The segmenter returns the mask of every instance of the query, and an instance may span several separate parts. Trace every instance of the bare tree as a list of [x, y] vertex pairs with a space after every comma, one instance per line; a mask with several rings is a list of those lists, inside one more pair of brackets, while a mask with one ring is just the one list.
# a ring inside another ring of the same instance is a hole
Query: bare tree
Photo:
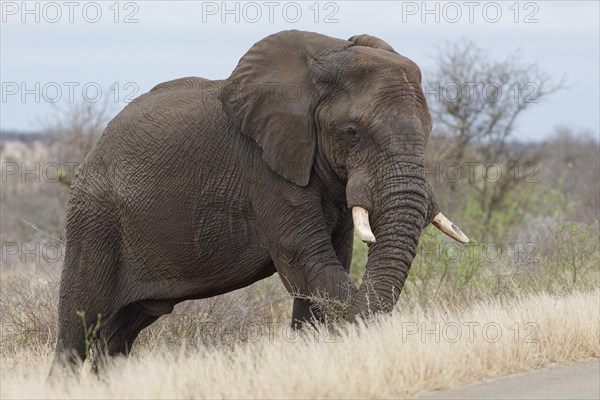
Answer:
[[[552, 83], [549, 76], [536, 64], [523, 62], [518, 52], [500, 61], [490, 59], [484, 51], [468, 40], [445, 46], [436, 59], [436, 68], [427, 78], [426, 89], [434, 123], [432, 145], [428, 155], [429, 164], [452, 162], [461, 167], [471, 168], [471, 171], [464, 171], [464, 176], [475, 177], [469, 182], [468, 196], [476, 196], [481, 209], [484, 225], [489, 223], [494, 212], [501, 211], [507, 195], [530, 174], [523, 174], [523, 168], [534, 168], [540, 154], [523, 145], [516, 145], [515, 130], [518, 119], [525, 111], [563, 87], [563, 82]], [[464, 181], [446, 180], [445, 184], [454, 194], [448, 197], [457, 202], [463, 197], [455, 195], [457, 191], [465, 192]], [[494, 166], [493, 180], [488, 176], [490, 164]], [[458, 204], [448, 204], [451, 209]], [[502, 176], [497, 179], [498, 169]]]

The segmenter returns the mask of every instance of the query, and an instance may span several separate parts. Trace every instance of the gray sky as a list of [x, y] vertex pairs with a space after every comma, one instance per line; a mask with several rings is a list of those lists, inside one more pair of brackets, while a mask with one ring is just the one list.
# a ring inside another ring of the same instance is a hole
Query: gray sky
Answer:
[[599, 1], [575, 2], [571, 1], [497, 2], [482, 1], [468, 2], [369, 2], [365, 1], [329, 2], [293, 2], [281, 1], [227, 2], [225, 11], [222, 2], [168, 1], [97, 2], [25, 2], [26, 11], [21, 1], [3, 1], [0, 45], [2, 92], [0, 130], [36, 131], [41, 128], [39, 120], [50, 118], [57, 112], [53, 102], [60, 91], [59, 105], [84, 101], [84, 87], [89, 100], [110, 101], [115, 112], [123, 108], [129, 95], [137, 96], [161, 82], [185, 76], [200, 76], [212, 79], [226, 79], [248, 47], [268, 34], [287, 29], [309, 30], [341, 38], [363, 33], [379, 36], [390, 44], [400, 53], [414, 60], [425, 72], [432, 67], [437, 48], [445, 42], [467, 38], [488, 51], [493, 58], [501, 59], [519, 49], [524, 62], [536, 62], [557, 81], [564, 76], [569, 87], [527, 111], [518, 124], [519, 138], [540, 139], [549, 134], [559, 125], [568, 125], [576, 130], [589, 129], [597, 136], [599, 132], [599, 70]]

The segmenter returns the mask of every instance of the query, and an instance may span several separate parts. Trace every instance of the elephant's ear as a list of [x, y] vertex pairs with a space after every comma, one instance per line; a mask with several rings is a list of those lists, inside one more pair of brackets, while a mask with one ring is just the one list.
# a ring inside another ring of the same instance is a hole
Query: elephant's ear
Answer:
[[388, 43], [381, 39], [377, 37], [366, 34], [359, 35], [355, 35], [348, 39], [352, 43], [357, 46], [371, 47], [372, 48], [380, 49], [396, 53], [396, 52]]
[[322, 52], [330, 50], [340, 50], [353, 45], [347, 41], [333, 38], [314, 33], [298, 31], [285, 31], [269, 36], [255, 44], [240, 60], [238, 65], [228, 79], [221, 95], [223, 106], [237, 128], [244, 134], [254, 139], [262, 150], [262, 158], [273, 171], [288, 180], [301, 186], [308, 185], [316, 147], [316, 132], [313, 115], [317, 100], [317, 92], [314, 87], [309, 70], [308, 63], [309, 59]]

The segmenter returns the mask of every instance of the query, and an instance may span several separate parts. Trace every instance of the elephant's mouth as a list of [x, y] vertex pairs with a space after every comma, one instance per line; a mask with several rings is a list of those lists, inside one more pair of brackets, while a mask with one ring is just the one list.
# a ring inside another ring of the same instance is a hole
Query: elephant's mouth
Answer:
[[[362, 241], [368, 244], [372, 244], [376, 242], [376, 239], [370, 227], [369, 216], [368, 210], [359, 206], [354, 206], [352, 209], [352, 214], [355, 230]], [[433, 225], [442, 232], [451, 238], [463, 244], [469, 243], [469, 238], [453, 223], [440, 212], [432, 220]]]

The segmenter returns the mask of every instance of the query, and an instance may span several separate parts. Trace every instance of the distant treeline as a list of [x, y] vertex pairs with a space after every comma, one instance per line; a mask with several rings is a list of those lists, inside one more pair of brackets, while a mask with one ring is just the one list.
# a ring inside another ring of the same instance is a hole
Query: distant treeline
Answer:
[[43, 142], [47, 144], [51, 142], [51, 138], [47, 134], [39, 132], [10, 131], [0, 131], [0, 141], [18, 141], [29, 144], [34, 142], [39, 141]]

